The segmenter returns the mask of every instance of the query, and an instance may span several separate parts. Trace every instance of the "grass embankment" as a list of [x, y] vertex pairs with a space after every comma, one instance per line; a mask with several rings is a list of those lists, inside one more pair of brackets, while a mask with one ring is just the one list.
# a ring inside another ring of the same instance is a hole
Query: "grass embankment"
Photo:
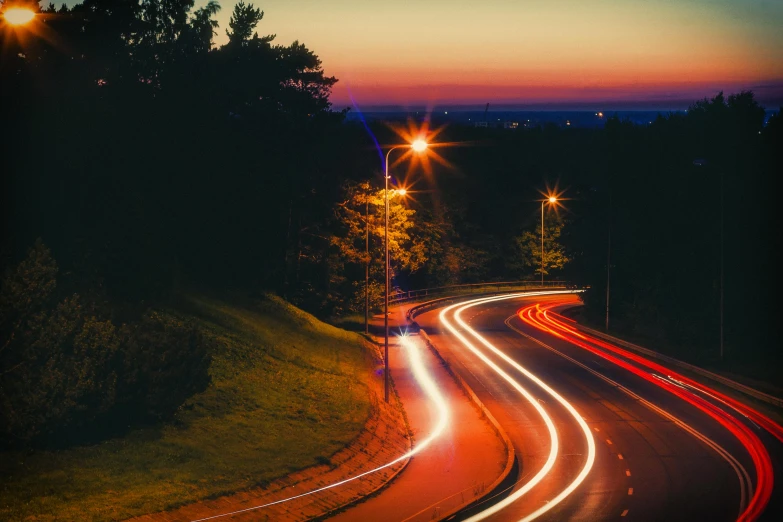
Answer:
[[201, 297], [188, 298], [185, 313], [176, 313], [197, 320], [216, 342], [211, 368], [212, 384], [204, 391], [187, 400], [172, 422], [163, 426], [134, 430], [123, 438], [113, 439], [94, 446], [30, 454], [0, 453], [0, 520], [73, 521], [80, 520], [120, 520], [255, 486], [323, 461], [351, 441], [361, 430], [371, 410], [366, 384], [371, 360], [360, 336], [334, 328], [274, 297], [241, 307]]

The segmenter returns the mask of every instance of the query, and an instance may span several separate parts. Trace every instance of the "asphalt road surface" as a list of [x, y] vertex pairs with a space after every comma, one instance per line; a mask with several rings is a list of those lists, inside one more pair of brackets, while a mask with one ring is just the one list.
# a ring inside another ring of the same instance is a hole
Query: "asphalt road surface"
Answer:
[[467, 301], [426, 312], [416, 319], [438, 348], [475, 391], [509, 435], [519, 458], [519, 472], [509, 489], [456, 518], [474, 520], [612, 520], [679, 521], [783, 520], [783, 432], [771, 433], [775, 426], [763, 428], [765, 420], [720, 396], [658, 368], [649, 368], [645, 360], [613, 352], [613, 348], [573, 333], [567, 319], [556, 313], [579, 302], [574, 294], [561, 294]]

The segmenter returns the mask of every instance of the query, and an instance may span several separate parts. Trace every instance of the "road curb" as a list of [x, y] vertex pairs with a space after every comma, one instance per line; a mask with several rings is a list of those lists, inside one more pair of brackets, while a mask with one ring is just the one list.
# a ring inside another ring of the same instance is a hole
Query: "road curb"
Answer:
[[[359, 497], [344, 504], [334, 508], [311, 519], [314, 522], [325, 520], [331, 517], [365, 501], [378, 494], [392, 483], [407, 467], [413, 457], [409, 456], [404, 462], [402, 466], [386, 481], [370, 492]], [[413, 451], [413, 439], [402, 402], [397, 393], [392, 376], [390, 375], [391, 390], [399, 408], [402, 417], [406, 424], [407, 438], [409, 445], [409, 451]], [[382, 359], [382, 355], [380, 349], [380, 344], [373, 339], [367, 334], [361, 333], [360, 335], [373, 346], [376, 356]]]
[[469, 506], [474, 504], [495, 493], [495, 489], [504, 482], [511, 472], [516, 457], [514, 449], [509, 437], [494, 417], [459, 373], [453, 368], [451, 364], [437, 349], [427, 333], [423, 330], [419, 330], [419, 336], [423, 338], [425, 342], [432, 352], [442, 363], [447, 371], [452, 377], [460, 388], [466, 393], [471, 401], [477, 406], [484, 416], [488, 419], [494, 430], [501, 438], [506, 449], [507, 457], [507, 461], [504, 469], [496, 480], [487, 489], [486, 493], [480, 497], [472, 500], [440, 516], [437, 520], [444, 520]]
[[779, 408], [783, 408], [783, 399], [768, 394], [709, 371], [674, 358], [643, 347], [594, 329], [577, 323], [577, 328], [604, 339], [613, 342], [631, 350], [668, 363], [678, 367], [692, 372], [722, 384], [756, 399], [770, 404]]

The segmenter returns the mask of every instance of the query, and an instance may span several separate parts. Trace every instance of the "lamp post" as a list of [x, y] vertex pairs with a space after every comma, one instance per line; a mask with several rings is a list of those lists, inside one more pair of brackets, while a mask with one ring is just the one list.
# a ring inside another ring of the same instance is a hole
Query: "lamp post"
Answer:
[[[389, 158], [392, 151], [398, 149], [410, 147], [414, 151], [418, 153], [423, 152], [427, 147], [427, 143], [423, 140], [419, 139], [408, 145], [399, 145], [391, 147], [385, 156], [385, 189], [384, 193], [385, 203], [385, 218], [384, 239], [385, 261], [385, 292], [384, 315], [384, 394], [385, 402], [389, 403], [389, 338], [388, 315], [389, 293], [389, 273], [390, 269], [388, 236], [389, 214]], [[404, 195], [405, 192], [401, 189], [400, 193]]]
[[612, 207], [611, 188], [609, 191], [609, 214], [607, 222], [607, 269], [606, 292], [605, 326], [605, 331], [609, 332], [610, 296], [611, 254], [611, 225]]
[[720, 360], [722, 363], [724, 356], [724, 172], [721, 168], [720, 175], [720, 309], [719, 313], [720, 317], [720, 337], [719, 341], [720, 347]]
[[369, 334], [368, 320], [369, 322], [369, 194], [369, 189], [365, 201], [366, 205], [365, 220], [365, 229], [366, 234], [365, 241], [366, 252], [365, 273], [365, 319], [364, 317], [365, 334]]
[[547, 200], [542, 200], [541, 205], [541, 265], [541, 286], [544, 287], [544, 207], [545, 203], [553, 204], [557, 202], [557, 198], [554, 196], [550, 196]]

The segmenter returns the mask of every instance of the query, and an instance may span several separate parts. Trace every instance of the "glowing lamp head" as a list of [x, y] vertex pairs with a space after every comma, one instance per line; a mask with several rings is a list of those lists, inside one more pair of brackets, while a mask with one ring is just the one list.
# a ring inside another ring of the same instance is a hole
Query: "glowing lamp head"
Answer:
[[550, 204], [554, 204], [557, 200], [558, 199], [554, 196], [550, 196], [548, 199], [548, 200]]
[[31, 21], [35, 17], [35, 13], [31, 10], [26, 8], [9, 8], [2, 14], [7, 22], [12, 25], [23, 25]]
[[396, 192], [401, 196], [405, 196], [407, 194], [407, 190], [403, 188], [398, 188]]
[[422, 152], [427, 149], [427, 142], [421, 139], [417, 139], [411, 144], [411, 148], [416, 152]]

